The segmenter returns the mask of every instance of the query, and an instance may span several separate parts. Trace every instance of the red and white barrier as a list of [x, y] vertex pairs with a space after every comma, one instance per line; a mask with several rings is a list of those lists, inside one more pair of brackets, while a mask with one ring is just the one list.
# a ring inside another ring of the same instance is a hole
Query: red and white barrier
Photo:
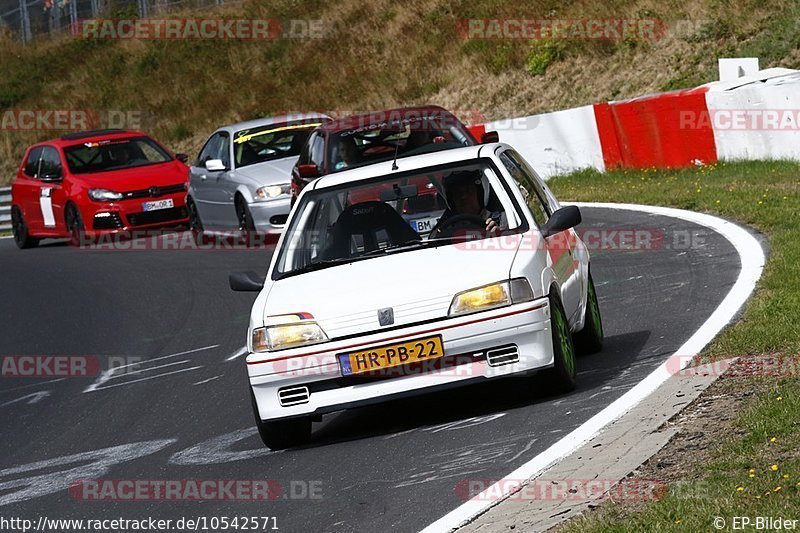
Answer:
[[717, 148], [718, 160], [745, 160], [800, 159], [800, 72], [788, 69], [776, 69], [763, 70], [754, 76], [729, 82], [716, 82], [708, 85], [706, 97], [709, 119]]
[[613, 168], [673, 168], [712, 163], [719, 160], [800, 159], [800, 71], [776, 68], [760, 71], [754, 75], [723, 82], [714, 82], [692, 89], [657, 94], [519, 118], [495, 121], [473, 128], [482, 131], [498, 130], [500, 140], [514, 146], [544, 178], [585, 168], [603, 170]]
[[545, 178], [583, 168], [589, 167], [605, 169], [603, 152], [595, 118], [594, 105], [514, 119], [495, 121], [484, 125], [487, 131], [498, 131], [500, 140], [514, 146], [531, 164], [535, 164], [535, 169]]

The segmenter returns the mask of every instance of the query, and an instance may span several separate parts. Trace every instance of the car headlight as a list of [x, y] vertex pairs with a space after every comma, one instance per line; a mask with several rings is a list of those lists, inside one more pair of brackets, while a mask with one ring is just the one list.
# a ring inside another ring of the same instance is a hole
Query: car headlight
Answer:
[[89, 197], [93, 200], [102, 202], [105, 201], [115, 201], [123, 199], [123, 194], [118, 192], [113, 191], [104, 189], [90, 189], [88, 192]]
[[526, 278], [516, 278], [512, 280], [500, 282], [476, 288], [456, 294], [451, 303], [448, 314], [452, 316], [472, 313], [505, 306], [515, 303], [533, 300], [533, 292], [529, 283]]
[[286, 183], [284, 184], [265, 186], [261, 187], [256, 190], [256, 200], [270, 200], [279, 198], [283, 196], [287, 196], [291, 194], [291, 183]]
[[252, 342], [253, 352], [265, 352], [321, 343], [330, 340], [316, 321], [310, 320], [302, 320], [293, 315], [288, 315], [286, 321], [261, 328], [254, 328], [252, 336]]

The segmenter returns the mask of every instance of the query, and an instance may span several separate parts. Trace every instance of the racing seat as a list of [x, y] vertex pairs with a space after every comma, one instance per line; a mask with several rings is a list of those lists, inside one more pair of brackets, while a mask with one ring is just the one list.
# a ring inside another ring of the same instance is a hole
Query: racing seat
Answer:
[[367, 201], [354, 204], [346, 208], [339, 216], [333, 226], [332, 233], [332, 242], [321, 255], [326, 259], [333, 259], [353, 257], [365, 252], [414, 240], [421, 240], [420, 235], [388, 204], [378, 201]]
[[257, 152], [249, 143], [246, 142], [241, 144], [241, 153], [239, 166], [244, 166], [252, 164], [258, 162], [260, 158]]

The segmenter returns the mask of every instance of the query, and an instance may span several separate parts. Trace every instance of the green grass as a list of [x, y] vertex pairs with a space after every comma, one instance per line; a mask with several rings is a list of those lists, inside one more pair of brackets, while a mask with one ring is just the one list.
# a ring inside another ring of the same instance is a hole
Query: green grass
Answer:
[[735, 386], [722, 388], [729, 394], [739, 394], [747, 390], [759, 391], [743, 403], [744, 407], [736, 416], [731, 434], [712, 446], [710, 462], [695, 465], [683, 474], [690, 485], [675, 485], [663, 499], [632, 509], [620, 503], [607, 503], [597, 511], [567, 524], [563, 530], [571, 532], [636, 531], [711, 531], [713, 517], [722, 516], [728, 520], [737, 515], [786, 517], [800, 519], [800, 454], [796, 443], [800, 440], [800, 364], [797, 359], [800, 348], [800, 240], [796, 237], [800, 224], [800, 164], [789, 162], [724, 163], [681, 170], [617, 170], [605, 174], [594, 171], [584, 171], [552, 179], [549, 184], [560, 198], [581, 201], [625, 202], [668, 206], [705, 212], [746, 223], [764, 233], [769, 239], [770, 250], [763, 276], [741, 319], [722, 333], [704, 352], [704, 356], [765, 355], [794, 358], [792, 376], [737, 378]]

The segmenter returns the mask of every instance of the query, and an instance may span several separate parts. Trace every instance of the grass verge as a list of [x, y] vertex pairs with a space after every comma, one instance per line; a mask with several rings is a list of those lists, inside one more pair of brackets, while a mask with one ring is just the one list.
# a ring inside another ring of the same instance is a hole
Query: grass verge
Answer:
[[800, 223], [800, 163], [778, 161], [725, 163], [681, 170], [618, 170], [605, 173], [583, 171], [549, 181], [558, 197], [578, 201], [623, 202], [669, 206], [713, 214], [745, 223], [768, 235], [771, 247], [764, 274], [741, 319], [718, 336], [702, 355], [708, 357], [744, 356], [747, 360], [768, 358], [781, 361], [778, 372], [757, 372], [716, 385], [712, 393], [730, 401], [717, 402], [717, 415], [706, 422], [706, 427], [720, 425], [725, 430], [701, 432], [708, 437], [703, 454], [690, 447], [679, 447], [669, 451], [681, 460], [664, 470], [664, 478], [676, 478], [663, 498], [650, 502], [607, 502], [593, 511], [558, 528], [568, 532], [641, 531], [713, 531], [715, 516], [725, 519], [724, 530], [733, 530], [735, 516], [760, 517], [781, 517], [800, 520], [800, 450], [796, 444], [800, 438], [800, 287], [800, 241], [796, 236]]

